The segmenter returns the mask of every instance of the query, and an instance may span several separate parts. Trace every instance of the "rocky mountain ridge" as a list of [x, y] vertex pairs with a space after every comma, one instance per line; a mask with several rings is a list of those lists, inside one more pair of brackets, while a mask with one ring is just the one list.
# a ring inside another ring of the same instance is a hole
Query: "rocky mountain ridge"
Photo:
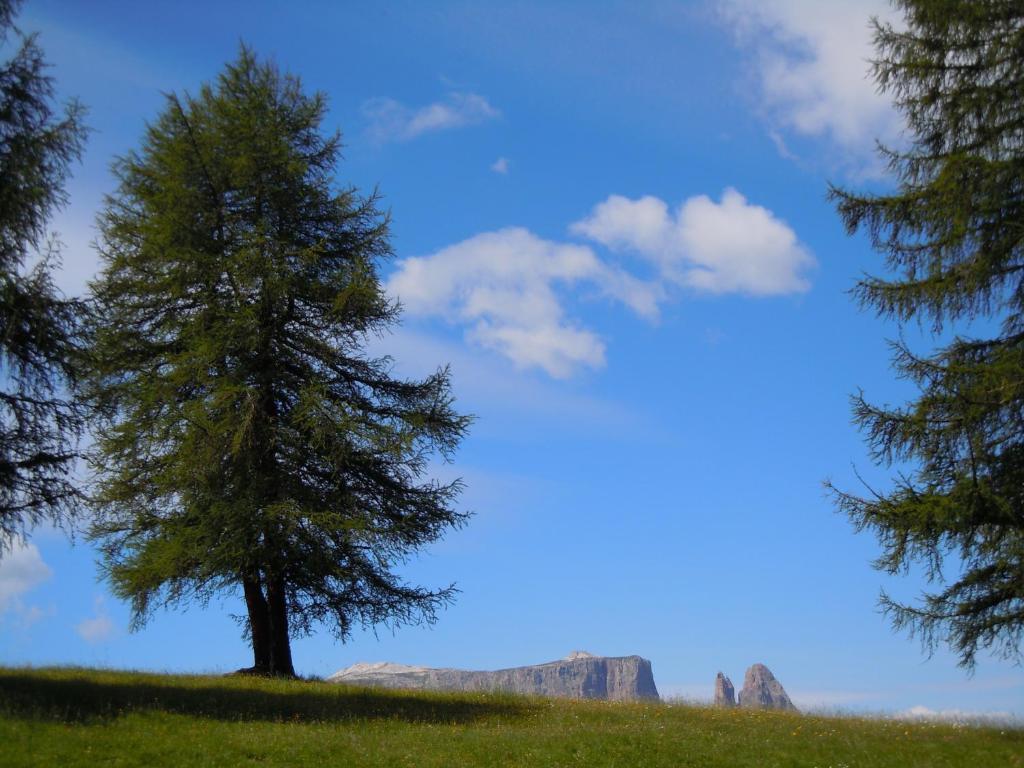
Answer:
[[387, 662], [358, 663], [337, 672], [327, 678], [329, 682], [397, 688], [457, 691], [504, 691], [522, 694], [572, 698], [614, 700], [621, 701], [659, 698], [654, 680], [650, 661], [639, 656], [611, 657], [598, 656], [582, 651], [575, 651], [565, 658], [542, 664], [490, 671], [477, 671], [409, 666]]

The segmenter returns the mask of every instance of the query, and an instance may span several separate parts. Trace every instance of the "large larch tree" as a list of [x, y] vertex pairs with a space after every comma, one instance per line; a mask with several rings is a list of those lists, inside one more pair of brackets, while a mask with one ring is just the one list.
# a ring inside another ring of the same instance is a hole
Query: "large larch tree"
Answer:
[[366, 341], [394, 324], [399, 307], [384, 294], [377, 270], [391, 254], [387, 223], [374, 198], [335, 183], [340, 138], [321, 132], [326, 100], [243, 47], [238, 59], [194, 96], [169, 95], [165, 109], [147, 130], [140, 148], [115, 162], [118, 185], [99, 218], [102, 273], [92, 285], [87, 381], [81, 391], [96, 420], [93, 539], [99, 543], [114, 594], [131, 601], [136, 626], [155, 608], [233, 590], [244, 597], [255, 672], [294, 675], [289, 638], [323, 623], [343, 638], [355, 623], [429, 621], [454, 592], [451, 586], [433, 590], [407, 584], [394, 571], [410, 554], [466, 519], [454, 506], [461, 482], [441, 483], [424, 476], [431, 456], [451, 457], [470, 420], [454, 411], [447, 368], [421, 381], [393, 378], [390, 360], [367, 356]]
[[909, 146], [884, 152], [899, 184], [893, 193], [865, 195], [834, 188], [833, 195], [848, 231], [865, 230], [894, 274], [863, 279], [855, 290], [862, 304], [902, 323], [915, 322], [945, 335], [942, 347], [921, 355], [901, 341], [894, 344], [896, 373], [919, 388], [918, 398], [902, 407], [882, 407], [857, 396], [853, 409], [877, 460], [902, 468], [891, 490], [856, 494], [836, 491], [838, 503], [859, 528], [873, 531], [884, 548], [876, 566], [895, 575], [919, 563], [936, 588], [911, 605], [883, 595], [882, 602], [897, 627], [919, 633], [929, 650], [947, 643], [969, 669], [982, 649], [1019, 661], [1024, 620], [1024, 3], [1014, 0], [898, 0], [907, 25], [902, 29], [876, 23], [874, 71], [880, 88], [892, 96], [908, 127]]

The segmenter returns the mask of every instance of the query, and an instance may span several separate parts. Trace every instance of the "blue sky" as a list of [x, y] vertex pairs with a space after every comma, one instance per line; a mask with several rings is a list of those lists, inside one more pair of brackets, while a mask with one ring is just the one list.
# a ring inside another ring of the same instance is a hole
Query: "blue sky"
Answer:
[[[1024, 671], [986, 655], [969, 678], [944, 651], [927, 660], [916, 640], [893, 634], [875, 607], [880, 587], [910, 599], [923, 588], [918, 574], [892, 580], [869, 567], [877, 545], [834, 512], [821, 481], [855, 488], [854, 465], [870, 481], [883, 485], [888, 473], [872, 466], [850, 418], [848, 396], [860, 386], [874, 401], [898, 403], [913, 393], [891, 376], [885, 339], [899, 330], [856, 307], [847, 293], [860, 273], [882, 268], [863, 237], [847, 237], [825, 194], [828, 180], [864, 189], [887, 184], [872, 150], [875, 137], [899, 142], [901, 121], [865, 76], [871, 13], [890, 13], [885, 2], [727, 1], [599, 3], [83, 3], [29, 0], [19, 23], [39, 33], [61, 93], [86, 103], [93, 134], [69, 187], [70, 205], [52, 222], [65, 244], [61, 285], [76, 294], [96, 269], [93, 219], [111, 183], [109, 160], [138, 145], [144, 125], [162, 110], [164, 92], [193, 90], [214, 77], [243, 41], [329, 96], [328, 129], [340, 128], [346, 145], [338, 179], [366, 191], [378, 187], [392, 215], [396, 258], [383, 272], [407, 311], [394, 335], [374, 342], [372, 351], [393, 354], [402, 373], [423, 374], [451, 362], [458, 405], [479, 418], [452, 465], [434, 467], [437, 476], [465, 478], [464, 504], [476, 517], [404, 567], [410, 578], [431, 586], [456, 581], [462, 593], [433, 627], [366, 630], [339, 645], [326, 629], [293, 648], [300, 674], [326, 674], [360, 660], [485, 669], [546, 661], [580, 648], [606, 655], [639, 654], [651, 659], [662, 694], [709, 698], [717, 670], [738, 679], [752, 662], [768, 663], [799, 705], [898, 711], [914, 707], [1024, 713]], [[129, 633], [127, 607], [108, 594], [88, 543], [44, 528], [0, 565], [0, 663], [81, 664], [181, 671], [227, 671], [251, 662], [232, 615], [244, 611], [238, 595], [154, 617], [145, 629]], [[907, 336], [927, 349], [928, 337], [911, 327]]]

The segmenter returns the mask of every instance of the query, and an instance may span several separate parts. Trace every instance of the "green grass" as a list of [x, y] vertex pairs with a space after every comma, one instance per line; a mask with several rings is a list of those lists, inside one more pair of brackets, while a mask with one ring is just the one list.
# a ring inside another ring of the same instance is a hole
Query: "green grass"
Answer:
[[343, 687], [319, 682], [147, 674], [75, 669], [0, 669], [0, 766], [337, 766], [821, 766], [906, 766], [994, 768], [1024, 766], [1024, 731], [854, 718], [825, 717], [644, 703], [573, 702], [495, 694], [452, 694], [397, 692]]

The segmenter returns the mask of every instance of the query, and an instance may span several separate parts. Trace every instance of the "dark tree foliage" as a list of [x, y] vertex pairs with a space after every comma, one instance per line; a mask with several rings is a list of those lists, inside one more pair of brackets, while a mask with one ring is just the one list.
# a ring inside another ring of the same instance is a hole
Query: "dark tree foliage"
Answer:
[[903, 342], [893, 344], [895, 371], [918, 386], [921, 396], [901, 408], [879, 407], [856, 396], [853, 410], [877, 461], [915, 467], [898, 477], [891, 492], [856, 495], [836, 491], [838, 503], [859, 528], [875, 532], [884, 550], [875, 565], [891, 573], [906, 572], [911, 563], [923, 563], [934, 589], [914, 604], [901, 604], [882, 593], [883, 605], [896, 627], [919, 634], [929, 651], [945, 642], [958, 653], [963, 667], [972, 668], [981, 649], [1019, 661], [1024, 620], [1024, 4], [1018, 0], [899, 0], [907, 24], [904, 31], [876, 23], [874, 72], [881, 88], [893, 96], [906, 121], [912, 141], [905, 151], [883, 150], [900, 184], [893, 194], [861, 195], [834, 188], [831, 193], [849, 232], [864, 229], [896, 278], [866, 277], [855, 290], [862, 304], [898, 321], [926, 323], [938, 334], [972, 322], [931, 355], [917, 355]]
[[0, 65], [0, 549], [44, 519], [60, 525], [74, 513], [78, 494], [70, 478], [81, 421], [66, 394], [74, 374], [75, 304], [64, 299], [53, 283], [52, 272], [57, 263], [57, 243], [46, 234], [49, 217], [66, 201], [64, 187], [71, 163], [80, 156], [85, 135], [81, 107], [74, 102], [61, 109], [55, 105], [54, 86], [35, 36], [23, 36], [13, 24], [19, 2], [0, 0], [0, 44], [14, 47], [13, 56]]
[[383, 332], [395, 322], [398, 309], [382, 292], [377, 266], [391, 255], [386, 216], [353, 189], [337, 189], [334, 177], [340, 139], [320, 133], [326, 105], [322, 94], [305, 95], [299, 82], [243, 48], [238, 59], [194, 97], [170, 95], [164, 112], [148, 128], [140, 149], [116, 161], [117, 188], [99, 218], [103, 271], [93, 286], [94, 308], [88, 324], [92, 360], [83, 395], [96, 417], [94, 540], [99, 542], [113, 591], [132, 602], [134, 622], [140, 625], [155, 606], [207, 599], [224, 589], [244, 595], [256, 672], [293, 675], [289, 638], [325, 622], [343, 640], [354, 623], [429, 621], [454, 592], [409, 586], [392, 571], [395, 565], [466, 518], [452, 508], [462, 483], [441, 484], [423, 477], [432, 454], [450, 458], [470, 420], [454, 411], [446, 368], [420, 382], [392, 378], [390, 359], [371, 359], [364, 352], [369, 335]]

